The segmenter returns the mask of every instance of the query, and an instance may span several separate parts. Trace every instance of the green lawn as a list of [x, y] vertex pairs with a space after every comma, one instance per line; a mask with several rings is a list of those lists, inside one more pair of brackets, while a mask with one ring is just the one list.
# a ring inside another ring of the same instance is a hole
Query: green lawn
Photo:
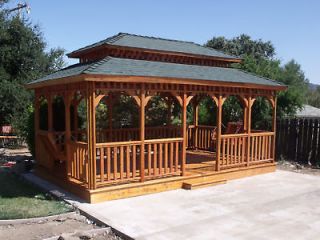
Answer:
[[0, 169], [0, 219], [10, 219], [29, 218], [36, 217], [53, 215], [71, 211], [71, 207], [67, 205], [63, 202], [58, 201], [54, 199], [50, 196], [31, 184], [9, 172]]

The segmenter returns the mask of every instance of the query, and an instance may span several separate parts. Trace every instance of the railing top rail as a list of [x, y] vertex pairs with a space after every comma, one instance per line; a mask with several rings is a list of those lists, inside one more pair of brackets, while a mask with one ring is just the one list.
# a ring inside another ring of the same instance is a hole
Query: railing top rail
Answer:
[[264, 132], [254, 132], [249, 135], [253, 136], [271, 136], [275, 134], [274, 132], [266, 131]]
[[86, 142], [78, 141], [72, 142], [71, 140], [71, 144], [76, 145], [82, 145], [85, 146], [83, 145], [87, 146], [87, 143]]
[[178, 142], [182, 142], [183, 140], [183, 138], [166, 138], [164, 139], [153, 139], [145, 140], [145, 143], [163, 143]]
[[[119, 146], [136, 145], [140, 145], [141, 143], [141, 141], [125, 141], [123, 142], [116, 142], [100, 143], [96, 143], [96, 147], [100, 148], [101, 147], [112, 147]], [[156, 143], [163, 143], [178, 142], [182, 142], [183, 140], [183, 138], [167, 138], [163, 139], [154, 139], [144, 140], [145, 144]]]
[[221, 135], [221, 138], [230, 138], [243, 137], [247, 137], [248, 135], [248, 133], [241, 133], [239, 134], [225, 134]]
[[218, 128], [216, 126], [202, 125], [198, 125], [198, 128], [203, 128], [214, 129]]
[[96, 147], [100, 148], [101, 147], [111, 147], [120, 146], [133, 145], [137, 145], [141, 144], [141, 141], [124, 141], [122, 142], [114, 142], [100, 143], [96, 143]]

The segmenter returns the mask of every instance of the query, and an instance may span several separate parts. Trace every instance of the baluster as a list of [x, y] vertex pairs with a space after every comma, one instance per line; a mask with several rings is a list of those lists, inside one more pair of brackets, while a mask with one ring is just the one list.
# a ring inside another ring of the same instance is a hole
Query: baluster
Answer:
[[250, 159], [252, 163], [254, 160], [254, 151], [255, 141], [255, 137], [253, 136], [249, 137], [251, 138], [251, 158]]
[[173, 149], [174, 151], [173, 147], [173, 143], [171, 142], [170, 142], [170, 173], [173, 173]]
[[230, 138], [227, 138], [227, 150], [226, 161], [226, 165], [229, 165], [230, 163], [230, 156], [229, 152], [230, 148]]
[[164, 155], [165, 153], [164, 160], [164, 173], [166, 174], [168, 170], [168, 143], [165, 143], [165, 148]]
[[176, 142], [175, 145], [175, 172], [178, 172], [178, 167], [179, 163], [178, 165], [179, 155], [179, 142]]
[[132, 177], [135, 178], [136, 176], [136, 145], [133, 145], [132, 148]]
[[151, 150], [152, 152], [151, 144], [148, 144], [148, 175], [151, 176]]
[[255, 137], [255, 156], [254, 161], [257, 161], [259, 159], [257, 158], [258, 154], [257, 156], [258, 150], [258, 143], [259, 139], [256, 135]]
[[113, 169], [114, 175], [113, 179], [116, 180], [117, 180], [117, 161], [118, 163], [117, 158], [117, 147], [113, 147], [113, 152], [114, 150], [113, 155]]
[[111, 148], [109, 147], [107, 147], [107, 180], [110, 181], [111, 179]]
[[124, 171], [124, 155], [123, 150], [124, 150], [123, 146], [120, 146], [120, 177], [121, 181], [123, 179]]
[[130, 145], [126, 146], [126, 178], [129, 179], [130, 177], [130, 146], [128, 146]]
[[225, 154], [226, 148], [225, 150], [226, 145], [225, 147], [226, 143], [226, 139], [224, 137], [222, 140], [222, 154], [221, 159], [222, 157], [221, 164], [222, 165], [227, 165], [225, 162], [226, 158]]
[[242, 152], [241, 163], [244, 163], [245, 161], [245, 154], [246, 142], [246, 138], [244, 137], [243, 136], [241, 142], [242, 140]]
[[234, 138], [231, 138], [231, 147], [230, 154], [231, 164], [234, 164]]
[[159, 175], [162, 176], [163, 172], [162, 164], [163, 158], [163, 151], [162, 147], [163, 149], [163, 145], [164, 144], [160, 143], [159, 148]]
[[153, 175], [155, 176], [159, 175], [157, 173], [157, 143], [154, 143], [153, 146], [154, 158], [153, 165], [154, 163]]
[[103, 184], [104, 181], [104, 148], [100, 148], [100, 179]]

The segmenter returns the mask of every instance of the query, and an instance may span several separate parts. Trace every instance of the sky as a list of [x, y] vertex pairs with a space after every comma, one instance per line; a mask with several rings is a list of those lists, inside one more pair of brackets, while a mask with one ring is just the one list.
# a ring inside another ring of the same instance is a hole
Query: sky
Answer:
[[[125, 32], [143, 35], [190, 41], [203, 44], [213, 37], [222, 36], [232, 38], [244, 33], [255, 39], [270, 40], [276, 48], [277, 56], [284, 64], [293, 58], [300, 64], [310, 82], [320, 84], [320, 64], [319, 60], [320, 52], [320, 0], [270, 0], [266, 1], [240, 0], [219, 1], [215, 0], [120, 0], [56, 0], [52, 1], [46, 0], [25, 0], [32, 7], [29, 16], [33, 23], [40, 25], [49, 48], [61, 47], [70, 52], [84, 46], [106, 38], [120, 32]], [[15, 5], [20, 1], [12, 0], [10, 5]], [[69, 64], [76, 62], [73, 60], [67, 60]]]

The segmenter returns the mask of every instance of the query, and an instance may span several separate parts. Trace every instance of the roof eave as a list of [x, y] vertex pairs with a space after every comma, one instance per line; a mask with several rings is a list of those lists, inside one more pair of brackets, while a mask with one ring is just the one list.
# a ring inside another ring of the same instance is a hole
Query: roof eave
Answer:
[[271, 85], [257, 84], [249, 83], [231, 82], [215, 80], [194, 79], [188, 78], [162, 77], [152, 76], [143, 76], [121, 75], [112, 75], [90, 74], [86, 74], [84, 81], [114, 81], [119, 82], [128, 81], [129, 79], [133, 79], [136, 81], [143, 83], [159, 83], [159, 79], [160, 80], [165, 83], [180, 84], [208, 85], [211, 86], [220, 86], [233, 87], [244, 88], [265, 89], [278, 91], [282, 91], [287, 89], [288, 87], [284, 85]]
[[59, 78], [48, 80], [37, 82], [31, 83], [33, 82], [24, 85], [26, 89], [34, 89], [44, 87], [57, 85], [64, 84], [75, 83], [80, 82], [85, 80], [85, 74], [78, 74], [80, 75], [70, 76]]
[[150, 83], [159, 83], [160, 80], [165, 83], [180, 84], [190, 84], [199, 85], [216, 86], [235, 87], [239, 88], [264, 89], [278, 91], [282, 91], [287, 89], [288, 87], [284, 85], [268, 85], [248, 83], [232, 82], [223, 81], [205, 80], [201, 79], [179, 78], [170, 77], [144, 76], [120, 75], [115, 75], [93, 74], [80, 74], [78, 75], [60, 78], [27, 84], [24, 86], [28, 89], [33, 89], [63, 84], [67, 84], [85, 81], [104, 81], [123, 82], [132, 79], [135, 81], [143, 83], [143, 82]]

